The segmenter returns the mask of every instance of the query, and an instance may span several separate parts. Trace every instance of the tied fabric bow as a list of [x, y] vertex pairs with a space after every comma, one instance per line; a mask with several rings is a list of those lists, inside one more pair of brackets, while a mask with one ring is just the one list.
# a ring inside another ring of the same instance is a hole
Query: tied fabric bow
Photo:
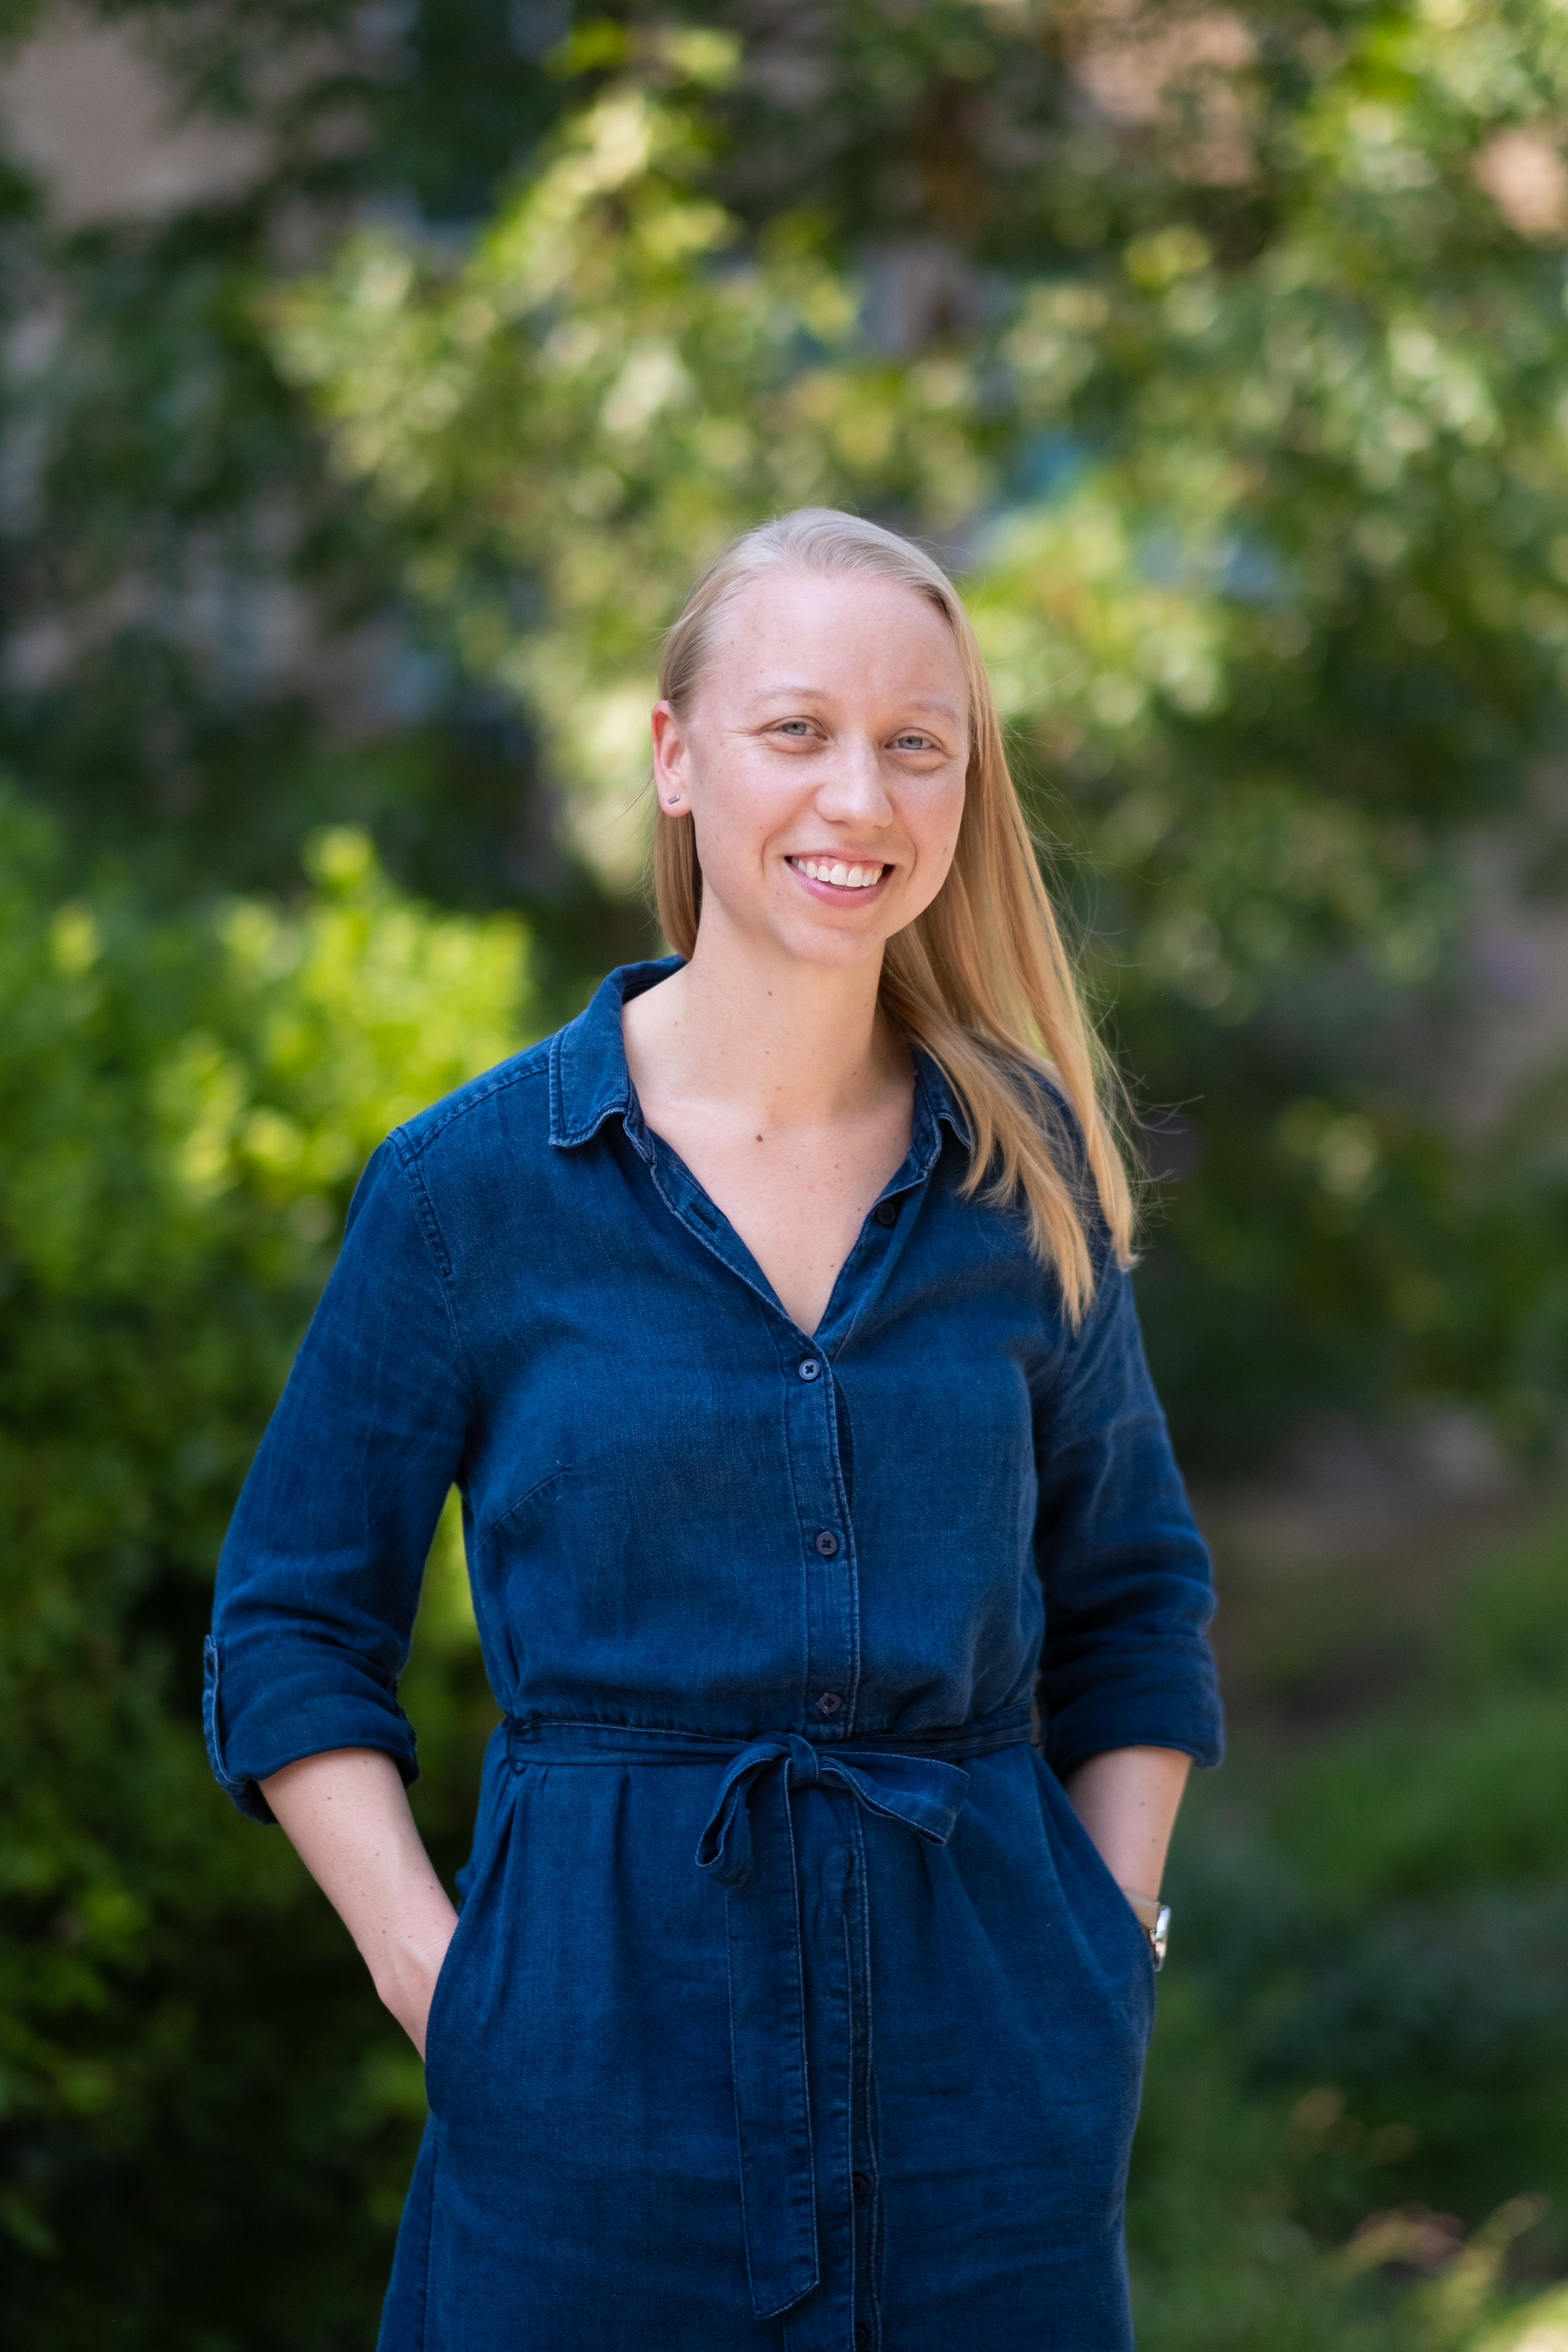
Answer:
[[[731, 1758], [697, 1849], [696, 1863], [725, 1887], [739, 2172], [749, 2275], [755, 2312], [761, 2317], [778, 2315], [815, 2288], [820, 2277], [807, 2045], [807, 1986], [791, 1791], [831, 1782], [846, 1790], [865, 1811], [900, 1824], [932, 1846], [947, 1844], [966, 1798], [969, 1774], [938, 1759], [870, 1748], [825, 1748], [792, 1734], [753, 1742]], [[852, 2023], [847, 2014], [832, 2022], [848, 2072]]]

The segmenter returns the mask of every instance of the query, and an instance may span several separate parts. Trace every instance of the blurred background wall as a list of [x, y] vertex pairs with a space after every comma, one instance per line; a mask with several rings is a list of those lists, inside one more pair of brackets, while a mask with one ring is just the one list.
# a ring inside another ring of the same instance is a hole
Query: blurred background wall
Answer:
[[[1134, 2184], [1134, 2256], [1145, 2347], [1568, 2347], [1568, 1525], [1560, 1515], [1568, 1344], [1568, 19], [1558, 0], [771, 0], [575, 13], [555, 0], [135, 0], [42, 6], [0, 15], [0, 2226], [10, 2241], [5, 2337], [21, 2346], [310, 2352], [368, 2341], [423, 2101], [420, 2072], [283, 1843], [229, 1816], [199, 1753], [199, 1641], [224, 1518], [328, 1264], [356, 1170], [389, 1124], [576, 1010], [605, 967], [659, 945], [642, 893], [646, 718], [659, 637], [694, 570], [737, 527], [792, 503], [841, 503], [926, 537], [958, 571], [983, 635], [1044, 851], [1137, 1105], [1150, 1180], [1139, 1293], [1157, 1374], [1219, 1562], [1235, 1755], [1190, 1807], [1171, 1879], [1179, 1917]], [[489, 1705], [451, 1525], [438, 1543], [404, 1696], [422, 1736], [421, 1819], [445, 1868], [461, 1858]]]

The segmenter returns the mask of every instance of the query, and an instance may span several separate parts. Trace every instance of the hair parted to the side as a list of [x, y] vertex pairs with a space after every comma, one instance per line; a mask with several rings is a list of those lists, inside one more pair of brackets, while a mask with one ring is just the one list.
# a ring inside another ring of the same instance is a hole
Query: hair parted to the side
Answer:
[[[1055, 1269], [1070, 1321], [1079, 1323], [1096, 1287], [1084, 1177], [1090, 1179], [1121, 1264], [1130, 1262], [1134, 1216], [1131, 1191], [1116, 1136], [1114, 1077], [1088, 1015], [1043, 881], [1023, 809], [1007, 763], [1002, 731], [979, 646], [960, 598], [941, 567], [918, 546], [872, 523], [835, 510], [804, 508], [739, 536], [700, 577], [664, 641], [659, 692], [682, 718], [694, 701], [721, 611], [749, 582], [773, 568], [896, 581], [925, 597], [943, 614], [953, 630], [968, 688], [970, 742], [965, 803], [953, 865], [931, 906], [886, 944], [880, 996], [886, 1015], [941, 1067], [964, 1114], [972, 1138], [966, 1193], [1025, 1202], [1036, 1253]], [[692, 818], [659, 811], [653, 852], [657, 915], [673, 950], [689, 958], [696, 945], [702, 879]], [[1082, 1137], [1083, 1170], [1063, 1125], [1055, 1128], [1040, 1074], [1052, 1078], [1070, 1105]]]

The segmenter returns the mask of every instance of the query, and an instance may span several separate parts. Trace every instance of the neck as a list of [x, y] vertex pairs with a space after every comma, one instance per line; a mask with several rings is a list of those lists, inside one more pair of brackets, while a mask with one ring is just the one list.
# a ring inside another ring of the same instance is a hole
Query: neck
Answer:
[[632, 1003], [626, 1026], [635, 1080], [656, 1054], [658, 1091], [690, 1102], [731, 1107], [773, 1128], [821, 1125], [843, 1112], [866, 1109], [868, 1093], [906, 1079], [908, 1057], [877, 1007], [882, 955], [846, 967], [824, 967], [757, 952], [750, 942], [735, 939], [719, 924], [705, 922], [690, 962], [668, 981]]

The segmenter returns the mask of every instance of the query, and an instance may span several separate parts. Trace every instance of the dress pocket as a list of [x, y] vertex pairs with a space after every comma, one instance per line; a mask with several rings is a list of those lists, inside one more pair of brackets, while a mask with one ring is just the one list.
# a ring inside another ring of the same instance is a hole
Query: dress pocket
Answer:
[[476, 1852], [461, 1877], [467, 1880], [455, 1929], [435, 1980], [426, 2022], [424, 2067], [427, 2104], [434, 2113], [444, 2111], [451, 2070], [446, 2061], [454, 2032], [458, 2033], [457, 2049], [466, 2045], [462, 2027], [466, 2015], [471, 2020], [473, 2002], [464, 1992], [472, 1948], [483, 1935], [491, 1907], [492, 1881], [509, 1834], [513, 1807], [502, 1802], [491, 1822], [480, 1851]]
[[460, 1961], [466, 1928], [472, 1921], [472, 1903], [464, 1903], [437, 1974], [427, 2015], [425, 2035], [424, 2066], [427, 2104], [434, 2112], [438, 2104], [435, 2077], [438, 2053], [444, 2039], [446, 2020]]

